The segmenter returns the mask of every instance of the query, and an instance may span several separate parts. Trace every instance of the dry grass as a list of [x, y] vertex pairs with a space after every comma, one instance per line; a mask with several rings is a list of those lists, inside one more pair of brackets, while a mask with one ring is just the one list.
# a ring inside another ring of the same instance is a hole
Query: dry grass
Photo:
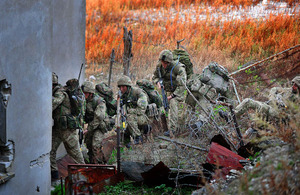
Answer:
[[[225, 9], [228, 5], [239, 6], [249, 6], [257, 3], [260, 1], [240, 0], [231, 1], [225, 0], [212, 1], [206, 0], [183, 0], [179, 1], [163, 0], [87, 0], [86, 58], [88, 65], [95, 63], [104, 63], [108, 64], [110, 54], [113, 48], [116, 50], [116, 60], [122, 63], [123, 45], [122, 39], [124, 26], [133, 31], [133, 57], [132, 62], [133, 72], [136, 73], [146, 67], [153, 67], [156, 62], [157, 56], [161, 50], [167, 48], [174, 49], [176, 46], [176, 41], [183, 38], [187, 39], [183, 43], [187, 50], [191, 53], [197, 72], [210, 61], [214, 60], [230, 69], [235, 69], [240, 64], [253, 59], [259, 59], [288, 48], [299, 43], [299, 30], [300, 23], [299, 19], [300, 14], [296, 13], [294, 17], [286, 15], [271, 15], [264, 21], [256, 21], [251, 19], [230, 21], [221, 23], [212, 19], [207, 11], [207, 20], [202, 20], [192, 21], [192, 15], [185, 14], [186, 18], [184, 22], [178, 15], [174, 17], [166, 11], [171, 7], [178, 10], [182, 8], [187, 7], [192, 3], [196, 6], [203, 2], [212, 5], [216, 10]], [[155, 14], [163, 14], [164, 20], [157, 21], [137, 16], [135, 16], [136, 12], [132, 12], [133, 9], [141, 11], [146, 10], [150, 8], [157, 8], [151, 11]], [[196, 14], [206, 12], [202, 9], [199, 9]], [[95, 72], [99, 69], [89, 70], [88, 66], [87, 71]], [[296, 1], [287, 1], [291, 4]]]

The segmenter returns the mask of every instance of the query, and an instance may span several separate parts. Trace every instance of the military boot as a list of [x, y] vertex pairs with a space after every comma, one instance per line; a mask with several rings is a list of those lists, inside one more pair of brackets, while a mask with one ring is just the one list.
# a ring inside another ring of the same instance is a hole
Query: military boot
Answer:
[[143, 140], [142, 136], [137, 136], [134, 141], [135, 146], [136, 145], [140, 143], [143, 144]]
[[58, 171], [51, 171], [51, 181], [54, 181], [59, 179], [59, 176]]
[[152, 126], [147, 124], [148, 125], [143, 125], [143, 130], [144, 134], [149, 134], [151, 131], [152, 130]]

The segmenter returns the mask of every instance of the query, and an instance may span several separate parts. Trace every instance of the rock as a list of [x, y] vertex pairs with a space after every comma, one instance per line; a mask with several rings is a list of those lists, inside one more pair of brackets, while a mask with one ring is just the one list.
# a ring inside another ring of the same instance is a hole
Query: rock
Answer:
[[146, 165], [143, 163], [134, 162], [126, 161], [121, 163], [121, 169], [123, 173], [124, 173], [126, 178], [130, 180], [139, 182], [143, 181], [143, 176], [142, 178], [141, 173], [148, 171], [152, 168], [153, 168], [153, 165]]

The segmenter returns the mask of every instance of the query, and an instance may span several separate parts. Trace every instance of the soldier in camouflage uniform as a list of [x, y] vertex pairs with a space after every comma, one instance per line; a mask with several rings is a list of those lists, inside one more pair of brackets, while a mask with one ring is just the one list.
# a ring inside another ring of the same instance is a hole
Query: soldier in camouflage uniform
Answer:
[[148, 98], [145, 92], [141, 89], [137, 87], [132, 86], [132, 83], [130, 78], [124, 75], [119, 79], [117, 83], [118, 87], [119, 87], [122, 94], [121, 98], [122, 104], [126, 106], [126, 110], [127, 112], [126, 116], [128, 127], [129, 133], [130, 131], [131, 136], [133, 136], [135, 144], [137, 144], [142, 141], [141, 133], [140, 129], [144, 128], [144, 126], [146, 126], [149, 121], [146, 115], [146, 111], [148, 104]]
[[173, 53], [169, 50], [163, 50], [159, 56], [159, 60], [157, 68], [154, 73], [152, 80], [156, 84], [158, 89], [162, 89], [159, 82], [159, 74], [158, 69], [160, 69], [161, 75], [164, 85], [165, 91], [167, 92], [170, 110], [168, 116], [168, 127], [169, 131], [165, 132], [165, 136], [170, 136], [170, 131], [174, 132], [178, 130], [179, 115], [183, 115], [182, 110], [186, 97], [186, 91], [185, 86], [187, 78], [186, 70], [184, 65], [178, 61], [173, 61]]
[[89, 162], [92, 163], [96, 163], [101, 164], [103, 160], [101, 156], [101, 143], [104, 138], [104, 134], [108, 131], [109, 127], [109, 119], [107, 113], [107, 109], [106, 104], [104, 99], [95, 94], [95, 89], [92, 82], [87, 81], [82, 85], [82, 89], [85, 95], [86, 99], [86, 110], [84, 120], [88, 125], [87, 132], [85, 136], [85, 142], [88, 150]]
[[235, 110], [236, 114], [238, 118], [250, 109], [256, 110], [259, 114], [260, 114], [267, 120], [271, 119], [277, 122], [279, 122], [280, 119], [287, 120], [282, 118], [283, 116], [281, 110], [285, 110], [286, 108], [286, 102], [289, 101], [294, 102], [299, 105], [299, 92], [300, 80], [300, 76], [296, 76], [292, 81], [293, 87], [292, 85], [292, 89], [290, 88], [275, 87], [270, 90], [269, 96], [269, 100], [268, 102], [264, 102], [256, 101], [252, 99], [248, 98], [244, 99], [241, 104], [238, 105]]
[[58, 170], [56, 162], [56, 151], [62, 141], [67, 152], [73, 159], [76, 163], [80, 164], [84, 164], [84, 159], [82, 154], [80, 150], [78, 134], [76, 130], [76, 126], [72, 124], [77, 122], [73, 120], [71, 113], [71, 105], [69, 97], [66, 91], [69, 87], [68, 84], [70, 80], [67, 82], [67, 86], [63, 87], [58, 83], [58, 78], [56, 74], [52, 72], [52, 111], [53, 111], [52, 115], [54, 123], [52, 130], [52, 148], [50, 153], [51, 173], [51, 179], [58, 179]]

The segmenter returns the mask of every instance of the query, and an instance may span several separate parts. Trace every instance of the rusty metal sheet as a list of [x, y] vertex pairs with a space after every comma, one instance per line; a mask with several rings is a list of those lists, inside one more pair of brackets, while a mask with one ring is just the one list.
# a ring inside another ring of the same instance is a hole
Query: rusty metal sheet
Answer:
[[243, 168], [244, 167], [240, 164], [239, 160], [245, 160], [245, 159], [237, 154], [226, 148], [214, 142], [212, 142], [211, 145], [206, 161], [211, 164], [213, 164], [220, 167], [225, 167], [229, 169], [235, 169], [239, 170]]
[[104, 185], [113, 185], [121, 181], [124, 181], [124, 177], [119, 174], [118, 176], [115, 166], [107, 165], [84, 164], [83, 165], [77, 164], [68, 164], [68, 176], [65, 181], [65, 187], [67, 194], [88, 194], [92, 192], [95, 193], [100, 193], [104, 189]]

